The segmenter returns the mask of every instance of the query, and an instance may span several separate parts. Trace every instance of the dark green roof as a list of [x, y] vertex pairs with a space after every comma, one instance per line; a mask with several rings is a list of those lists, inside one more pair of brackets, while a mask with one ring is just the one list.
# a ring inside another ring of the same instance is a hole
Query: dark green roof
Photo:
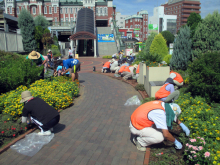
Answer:
[[60, 2], [60, 6], [83, 6], [83, 2]]
[[96, 2], [96, 5], [99, 6], [106, 6], [107, 4], [107, 2]]

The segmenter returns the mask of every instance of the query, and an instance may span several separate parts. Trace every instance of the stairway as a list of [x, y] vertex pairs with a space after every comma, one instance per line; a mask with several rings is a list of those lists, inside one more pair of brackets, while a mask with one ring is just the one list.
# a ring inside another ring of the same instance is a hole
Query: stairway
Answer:
[[[117, 53], [117, 51], [116, 42], [98, 42], [98, 52], [99, 56], [112, 55], [116, 53]], [[97, 27], [97, 34], [112, 34], [112, 32], [111, 27]]]

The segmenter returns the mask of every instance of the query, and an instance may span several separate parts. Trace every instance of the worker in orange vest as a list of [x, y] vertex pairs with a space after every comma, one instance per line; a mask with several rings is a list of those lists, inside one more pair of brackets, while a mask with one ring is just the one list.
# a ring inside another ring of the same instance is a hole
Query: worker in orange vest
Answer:
[[183, 82], [184, 84], [182, 76], [178, 73], [173, 71], [172, 71], [171, 70], [170, 75], [169, 77], [173, 79], [173, 81], [175, 84], [176, 85], [179, 87], [183, 86]]
[[170, 78], [168, 78], [165, 83], [155, 94], [155, 99], [158, 100], [163, 101], [167, 103], [173, 102], [178, 99], [178, 98], [180, 94], [181, 93], [177, 90], [175, 90], [174, 85], [174, 83], [172, 79]]
[[136, 109], [131, 116], [131, 120], [129, 126], [131, 133], [136, 136], [133, 138], [133, 142], [135, 143], [138, 150], [142, 151], [146, 151], [146, 147], [151, 145], [154, 144], [161, 143], [164, 139], [165, 138], [169, 141], [174, 142], [176, 149], [180, 149], [182, 148], [182, 144], [170, 134], [169, 130], [172, 129], [172, 123], [175, 122], [180, 125], [182, 129], [186, 134], [186, 136], [189, 136], [190, 132], [190, 130], [182, 123], [177, 118], [181, 112], [181, 109], [178, 104], [172, 103], [165, 103], [161, 101], [151, 101], [144, 104], [143, 104]]
[[121, 74], [122, 75], [124, 80], [126, 80], [133, 77], [134, 73], [134, 68], [135, 70], [138, 66], [136, 63], [134, 66], [130, 66], [126, 67], [125, 68]]
[[110, 69], [111, 63], [115, 62], [112, 60], [107, 61], [104, 65], [103, 63], [103, 67], [101, 71], [102, 73], [106, 73], [110, 72]]
[[136, 70], [136, 78], [140, 77], [139, 76], [139, 69], [140, 65], [139, 64]]

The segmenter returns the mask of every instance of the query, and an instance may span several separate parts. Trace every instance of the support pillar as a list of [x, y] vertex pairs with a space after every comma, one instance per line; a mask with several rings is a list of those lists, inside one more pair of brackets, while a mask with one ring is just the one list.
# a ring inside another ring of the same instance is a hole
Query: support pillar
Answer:
[[70, 40], [70, 45], [72, 51], [73, 49], [73, 40]]
[[96, 39], [94, 39], [94, 58], [97, 58], [96, 51]]

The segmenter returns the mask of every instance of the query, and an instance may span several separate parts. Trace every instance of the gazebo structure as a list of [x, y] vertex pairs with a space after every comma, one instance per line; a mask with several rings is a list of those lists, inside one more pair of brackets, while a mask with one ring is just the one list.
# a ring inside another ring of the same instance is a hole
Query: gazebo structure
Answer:
[[[86, 8], [84, 8], [78, 11], [78, 12], [76, 24], [75, 32], [74, 34], [70, 36], [70, 40], [75, 43], [76, 47], [75, 51], [78, 52], [79, 56], [85, 55], [87, 56], [91, 56], [92, 54], [92, 50], [94, 50], [94, 57], [97, 57], [96, 52], [96, 30], [94, 18], [94, 14], [93, 10]], [[71, 45], [73, 45], [72, 42]]]

